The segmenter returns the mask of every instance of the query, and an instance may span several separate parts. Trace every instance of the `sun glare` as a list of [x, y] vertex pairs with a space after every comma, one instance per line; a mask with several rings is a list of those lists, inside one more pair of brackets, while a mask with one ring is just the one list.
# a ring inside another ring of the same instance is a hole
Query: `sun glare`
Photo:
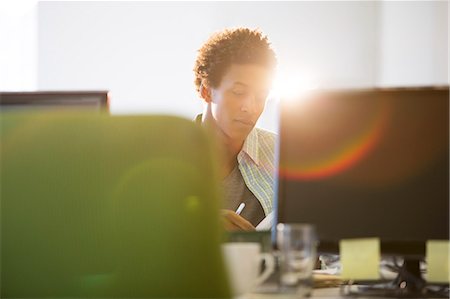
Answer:
[[301, 75], [286, 74], [280, 74], [275, 77], [271, 94], [271, 98], [278, 100], [292, 100], [296, 99], [301, 98], [301, 96], [309, 92], [318, 88], [318, 83], [316, 79], [311, 76], [309, 77]]

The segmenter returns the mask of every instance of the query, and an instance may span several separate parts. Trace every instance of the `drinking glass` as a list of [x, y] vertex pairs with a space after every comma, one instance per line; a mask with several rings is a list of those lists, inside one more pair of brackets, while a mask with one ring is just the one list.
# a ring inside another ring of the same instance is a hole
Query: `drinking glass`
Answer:
[[314, 227], [308, 224], [287, 224], [281, 223], [277, 225], [277, 245], [279, 252], [280, 282], [280, 291], [283, 293], [289, 293], [299, 297], [307, 297], [311, 295], [313, 284], [313, 278], [312, 274], [316, 261], [317, 239]]

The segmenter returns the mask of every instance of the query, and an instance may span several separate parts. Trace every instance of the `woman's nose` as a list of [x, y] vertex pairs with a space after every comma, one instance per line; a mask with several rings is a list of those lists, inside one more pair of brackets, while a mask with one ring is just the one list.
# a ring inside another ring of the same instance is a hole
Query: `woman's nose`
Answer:
[[243, 101], [241, 107], [241, 111], [246, 112], [252, 112], [255, 110], [256, 100], [255, 96], [253, 95], [248, 95]]

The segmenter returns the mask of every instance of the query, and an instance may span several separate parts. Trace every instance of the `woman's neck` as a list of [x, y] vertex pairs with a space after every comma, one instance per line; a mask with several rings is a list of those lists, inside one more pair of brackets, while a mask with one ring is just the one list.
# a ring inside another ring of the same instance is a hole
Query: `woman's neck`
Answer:
[[213, 117], [210, 108], [208, 111], [206, 108], [202, 117], [202, 125], [206, 125], [212, 129], [216, 138], [216, 141], [218, 145], [222, 159], [221, 167], [222, 171], [221, 170], [222, 177], [226, 177], [237, 165], [237, 156], [241, 150], [243, 146], [245, 140], [235, 139], [225, 133], [217, 124]]

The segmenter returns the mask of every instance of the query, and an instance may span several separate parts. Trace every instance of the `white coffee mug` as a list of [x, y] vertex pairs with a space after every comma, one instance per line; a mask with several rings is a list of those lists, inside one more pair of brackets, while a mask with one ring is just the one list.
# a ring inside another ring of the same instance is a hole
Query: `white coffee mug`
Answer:
[[[255, 287], [263, 282], [273, 273], [275, 265], [273, 255], [266, 253], [261, 253], [261, 248], [259, 243], [250, 243], [239, 242], [235, 243], [226, 243], [222, 245], [222, 248], [230, 282], [234, 296], [239, 296], [251, 292]], [[265, 270], [259, 276], [261, 261], [265, 260]]]

